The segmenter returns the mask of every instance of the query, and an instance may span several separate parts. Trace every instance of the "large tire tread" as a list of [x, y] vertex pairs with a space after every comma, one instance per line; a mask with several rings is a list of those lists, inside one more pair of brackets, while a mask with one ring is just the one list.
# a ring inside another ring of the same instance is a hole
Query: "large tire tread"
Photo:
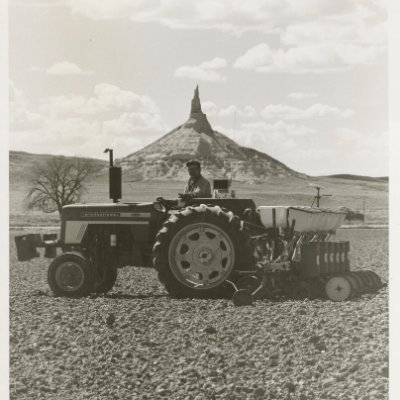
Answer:
[[207, 222], [214, 223], [220, 227], [224, 228], [226, 232], [232, 240], [235, 250], [235, 263], [231, 275], [232, 277], [237, 269], [252, 269], [253, 265], [252, 249], [249, 235], [244, 230], [240, 219], [231, 212], [218, 206], [208, 206], [203, 204], [196, 206], [189, 206], [178, 213], [171, 216], [163, 225], [156, 236], [153, 248], [153, 264], [158, 273], [159, 280], [164, 286], [171, 297], [178, 298], [204, 298], [227, 297], [233, 295], [233, 288], [229, 283], [225, 282], [214, 288], [208, 289], [197, 289], [191, 288], [178, 281], [171, 270], [169, 264], [169, 246], [176, 233], [186, 225], [197, 222]]

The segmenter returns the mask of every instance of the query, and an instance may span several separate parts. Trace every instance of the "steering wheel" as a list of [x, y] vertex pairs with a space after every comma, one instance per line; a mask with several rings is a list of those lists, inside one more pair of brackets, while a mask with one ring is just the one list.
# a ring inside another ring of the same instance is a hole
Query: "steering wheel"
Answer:
[[168, 201], [162, 197], [157, 197], [156, 200], [157, 202], [165, 206], [165, 203]]
[[166, 210], [167, 211], [172, 208], [177, 206], [177, 202], [172, 200], [168, 200], [162, 197], [158, 197], [157, 199], [156, 197], [156, 201], [163, 206]]

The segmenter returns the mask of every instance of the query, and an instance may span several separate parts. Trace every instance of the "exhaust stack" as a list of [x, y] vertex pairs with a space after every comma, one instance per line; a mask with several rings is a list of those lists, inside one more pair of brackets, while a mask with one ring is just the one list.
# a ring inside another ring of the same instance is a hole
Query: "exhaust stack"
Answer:
[[109, 153], [109, 159], [110, 163], [109, 170], [109, 198], [113, 200], [114, 204], [118, 202], [118, 200], [122, 198], [122, 171], [121, 167], [115, 167], [113, 161], [113, 150], [108, 148], [103, 153]]

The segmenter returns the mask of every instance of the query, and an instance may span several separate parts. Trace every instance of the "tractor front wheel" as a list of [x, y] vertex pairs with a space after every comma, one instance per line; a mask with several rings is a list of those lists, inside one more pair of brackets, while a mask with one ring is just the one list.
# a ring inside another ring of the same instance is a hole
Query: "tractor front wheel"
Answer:
[[65, 253], [54, 259], [50, 265], [48, 271], [48, 283], [51, 289], [57, 296], [72, 297], [81, 297], [89, 295], [93, 288], [93, 272], [91, 266], [83, 255], [79, 253], [74, 253]]
[[103, 276], [101, 281], [99, 282], [95, 282], [94, 287], [94, 292], [100, 294], [106, 293], [110, 291], [113, 287], [114, 286], [117, 279], [118, 272], [116, 267], [113, 266], [106, 269]]

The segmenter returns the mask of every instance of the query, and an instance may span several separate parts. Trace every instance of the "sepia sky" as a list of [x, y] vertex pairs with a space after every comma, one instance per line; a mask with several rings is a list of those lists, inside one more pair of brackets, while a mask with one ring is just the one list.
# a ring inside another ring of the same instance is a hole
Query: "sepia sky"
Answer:
[[118, 0], [9, 0], [10, 149], [40, 153], [79, 155], [101, 158], [106, 147], [113, 147], [117, 157], [122, 157], [150, 143], [187, 119], [195, 85], [199, 84], [203, 109], [213, 127], [239, 143], [267, 153], [295, 169], [312, 175], [342, 173], [382, 176], [388, 174], [387, 143], [387, 51], [385, 2], [378, 0]]

